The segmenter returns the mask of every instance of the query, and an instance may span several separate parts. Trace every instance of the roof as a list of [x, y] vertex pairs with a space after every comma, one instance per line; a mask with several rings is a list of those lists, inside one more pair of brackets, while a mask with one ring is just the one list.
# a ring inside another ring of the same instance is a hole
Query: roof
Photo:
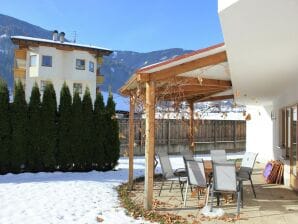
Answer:
[[22, 42], [23, 42], [29, 45], [31, 43], [29, 42], [36, 43], [42, 45], [56, 45], [60, 47], [72, 47], [75, 49], [88, 51], [88, 50], [100, 52], [105, 55], [108, 55], [112, 53], [113, 51], [109, 49], [91, 45], [79, 44], [78, 43], [66, 42], [56, 41], [48, 39], [39, 38], [24, 36], [11, 36], [11, 40], [12, 40], [14, 44], [19, 44]]
[[200, 57], [204, 57], [208, 55], [214, 54], [216, 52], [224, 51], [225, 49], [225, 45], [224, 43], [220, 43], [206, 48], [201, 49], [185, 54], [175, 57], [171, 59], [167, 60], [157, 63], [145, 66], [137, 70], [136, 73], [149, 73], [154, 72], [158, 70], [164, 69], [165, 67], [169, 67], [175, 64], [176, 63], [182, 63], [199, 58]]
[[159, 100], [189, 100], [199, 102], [210, 100], [220, 100], [234, 97], [229, 90], [233, 87], [230, 78], [229, 65], [227, 59], [226, 49], [224, 43], [221, 43], [186, 54], [158, 63], [143, 67], [137, 70], [120, 90], [120, 93], [125, 96], [129, 96], [140, 93], [145, 94], [145, 82], [152, 81], [156, 83], [156, 95]]

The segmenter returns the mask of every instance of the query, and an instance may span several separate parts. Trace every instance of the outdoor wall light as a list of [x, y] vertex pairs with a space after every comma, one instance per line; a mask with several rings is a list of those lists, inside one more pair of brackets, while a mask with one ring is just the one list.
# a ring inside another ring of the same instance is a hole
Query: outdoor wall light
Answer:
[[276, 120], [277, 118], [276, 117], [276, 113], [273, 111], [271, 111], [271, 120]]

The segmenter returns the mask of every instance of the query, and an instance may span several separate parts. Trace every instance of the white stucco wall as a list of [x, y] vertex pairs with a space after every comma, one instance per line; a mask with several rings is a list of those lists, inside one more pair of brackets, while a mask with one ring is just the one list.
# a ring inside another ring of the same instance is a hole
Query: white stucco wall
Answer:
[[220, 12], [224, 10], [238, 1], [240, 0], [218, 0], [218, 12]]
[[[297, 82], [293, 81], [292, 85], [290, 85], [281, 93], [276, 97], [275, 98], [273, 102], [273, 110], [276, 115], [276, 119], [277, 118], [274, 122], [273, 131], [273, 142], [274, 146], [280, 146], [281, 146], [282, 142], [282, 133], [281, 109], [292, 106], [293, 105], [298, 104], [298, 93]], [[282, 158], [282, 160], [285, 164], [284, 169], [285, 167], [284, 174], [284, 183], [286, 186], [290, 186], [290, 162], [288, 159]], [[274, 150], [276, 157], [276, 159], [280, 159], [282, 154], [282, 149], [277, 147], [275, 147]], [[298, 77], [298, 73], [297, 71], [297, 75]]]
[[[298, 47], [297, 43], [298, 35], [298, 28], [297, 24], [298, 16], [298, 1], [292, 0], [275, 1], [267, 0], [218, 0], [218, 10], [228, 58], [234, 93], [237, 95], [236, 102], [240, 104], [251, 105], [257, 106], [247, 106], [247, 112], [252, 114], [252, 120], [247, 122], [247, 151], [254, 151], [259, 153], [258, 160], [265, 162], [271, 159], [282, 159], [285, 164], [285, 185], [289, 185], [289, 161], [281, 158], [283, 150], [281, 146], [281, 121], [280, 110], [284, 107], [298, 103], [298, 65], [297, 61], [298, 55]], [[271, 119], [271, 111], [275, 115], [275, 119]]]
[[247, 121], [246, 128], [246, 151], [254, 152], [258, 154], [257, 160], [261, 162], [265, 163], [274, 158], [273, 151], [272, 152], [273, 146], [273, 124], [270, 113], [271, 109], [270, 107], [258, 106], [247, 106], [247, 111], [251, 116], [251, 120]]
[[[60, 91], [62, 86], [65, 81], [70, 89], [71, 94], [73, 94], [73, 83], [82, 83], [82, 96], [87, 86], [89, 87], [92, 100], [93, 102], [95, 100], [96, 92], [96, 71], [97, 63], [95, 57], [91, 54], [89, 52], [76, 50], [72, 51], [64, 51], [51, 47], [40, 46], [35, 48], [31, 48], [27, 53], [26, 74], [25, 91], [26, 95], [26, 99], [29, 101], [31, 93], [31, 90], [35, 82], [40, 86], [42, 81], [51, 81], [53, 84], [56, 92], [57, 100], [58, 104], [60, 100]], [[52, 56], [52, 67], [47, 67], [41, 66], [42, 62], [42, 55]], [[85, 59], [85, 70], [76, 70], [76, 59]], [[37, 67], [30, 67], [30, 55], [37, 55]], [[94, 64], [94, 72], [89, 72], [89, 61], [92, 61]]]

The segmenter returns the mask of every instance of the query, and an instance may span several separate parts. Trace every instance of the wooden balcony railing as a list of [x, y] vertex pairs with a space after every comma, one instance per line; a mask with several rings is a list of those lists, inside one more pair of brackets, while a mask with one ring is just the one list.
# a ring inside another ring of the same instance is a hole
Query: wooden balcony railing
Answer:
[[14, 77], [16, 78], [20, 78], [24, 79], [26, 76], [26, 69], [22, 68], [14, 68]]
[[24, 49], [16, 49], [15, 52], [15, 59], [19, 59], [26, 60], [27, 51]]
[[102, 75], [97, 75], [96, 78], [96, 84], [102, 84], [104, 81], [104, 76]]

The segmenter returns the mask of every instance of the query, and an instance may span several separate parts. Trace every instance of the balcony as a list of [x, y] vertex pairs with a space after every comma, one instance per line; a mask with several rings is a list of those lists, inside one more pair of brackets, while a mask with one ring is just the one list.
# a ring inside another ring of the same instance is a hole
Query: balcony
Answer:
[[96, 78], [96, 84], [102, 84], [104, 81], [104, 76], [102, 75], [97, 75]]
[[27, 51], [23, 49], [16, 49], [15, 52], [15, 59], [27, 60], [26, 59]]
[[26, 75], [26, 69], [22, 68], [14, 68], [14, 78], [25, 79]]

